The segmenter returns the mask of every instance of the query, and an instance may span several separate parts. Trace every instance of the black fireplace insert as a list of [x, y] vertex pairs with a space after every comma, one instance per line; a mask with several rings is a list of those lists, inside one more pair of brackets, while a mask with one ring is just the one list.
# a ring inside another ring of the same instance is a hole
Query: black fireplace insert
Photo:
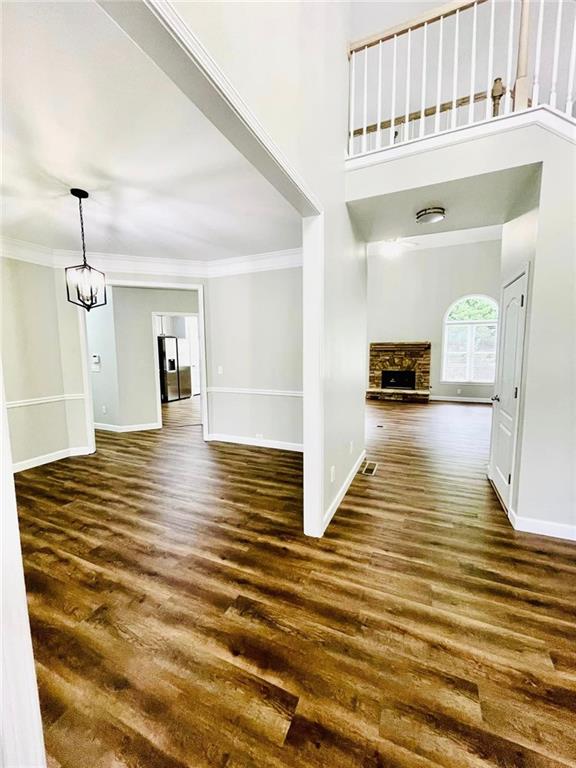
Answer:
[[389, 388], [413, 390], [416, 388], [416, 376], [415, 371], [403, 370], [383, 370], [381, 376], [381, 387], [384, 389]]

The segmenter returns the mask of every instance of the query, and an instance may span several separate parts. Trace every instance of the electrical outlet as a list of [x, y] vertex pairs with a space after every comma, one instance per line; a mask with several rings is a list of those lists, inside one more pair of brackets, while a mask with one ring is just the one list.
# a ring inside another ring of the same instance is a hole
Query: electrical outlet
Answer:
[[333, 464], [330, 469], [330, 481], [332, 484], [335, 480], [335, 467]]
[[457, 388], [457, 394], [460, 395], [462, 391], [461, 388]]
[[102, 405], [101, 410], [102, 410], [102, 414], [105, 415], [107, 414], [107, 407], [106, 405]]
[[218, 366], [217, 371], [218, 375], [223, 375], [223, 366]]
[[354, 450], [354, 442], [352, 439], [349, 443], [349, 454], [352, 455]]

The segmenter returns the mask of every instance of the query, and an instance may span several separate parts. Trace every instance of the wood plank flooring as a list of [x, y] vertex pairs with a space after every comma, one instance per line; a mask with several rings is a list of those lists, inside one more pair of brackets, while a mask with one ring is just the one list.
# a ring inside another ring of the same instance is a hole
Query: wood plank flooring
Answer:
[[491, 410], [483, 405], [371, 403], [368, 407], [368, 455], [380, 464], [374, 478], [358, 475], [324, 539], [315, 541], [301, 535], [301, 456], [295, 453], [201, 442], [201, 428], [181, 426], [131, 434], [97, 433], [98, 454], [54, 463], [16, 475], [29, 605], [50, 768], [455, 768], [533, 768], [576, 765], [576, 545], [512, 531], [485, 477]]
[[163, 404], [162, 405], [162, 423], [164, 428], [168, 427], [197, 426], [202, 424], [201, 403], [201, 396], [197, 395], [192, 397]]

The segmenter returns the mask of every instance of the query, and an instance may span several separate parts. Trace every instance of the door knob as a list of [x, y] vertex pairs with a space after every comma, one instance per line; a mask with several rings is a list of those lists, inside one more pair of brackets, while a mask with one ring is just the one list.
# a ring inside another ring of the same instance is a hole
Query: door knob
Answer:
[[499, 395], [495, 395], [491, 397], [491, 400], [494, 402], [500, 402], [500, 398]]

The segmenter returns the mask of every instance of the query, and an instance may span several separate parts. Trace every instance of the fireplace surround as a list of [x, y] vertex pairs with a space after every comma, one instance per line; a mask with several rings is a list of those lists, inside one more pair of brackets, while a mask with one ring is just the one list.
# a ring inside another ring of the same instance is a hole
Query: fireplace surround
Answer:
[[428, 402], [430, 393], [430, 366], [431, 342], [379, 342], [370, 344], [369, 387], [367, 391], [367, 399], [421, 402]]

